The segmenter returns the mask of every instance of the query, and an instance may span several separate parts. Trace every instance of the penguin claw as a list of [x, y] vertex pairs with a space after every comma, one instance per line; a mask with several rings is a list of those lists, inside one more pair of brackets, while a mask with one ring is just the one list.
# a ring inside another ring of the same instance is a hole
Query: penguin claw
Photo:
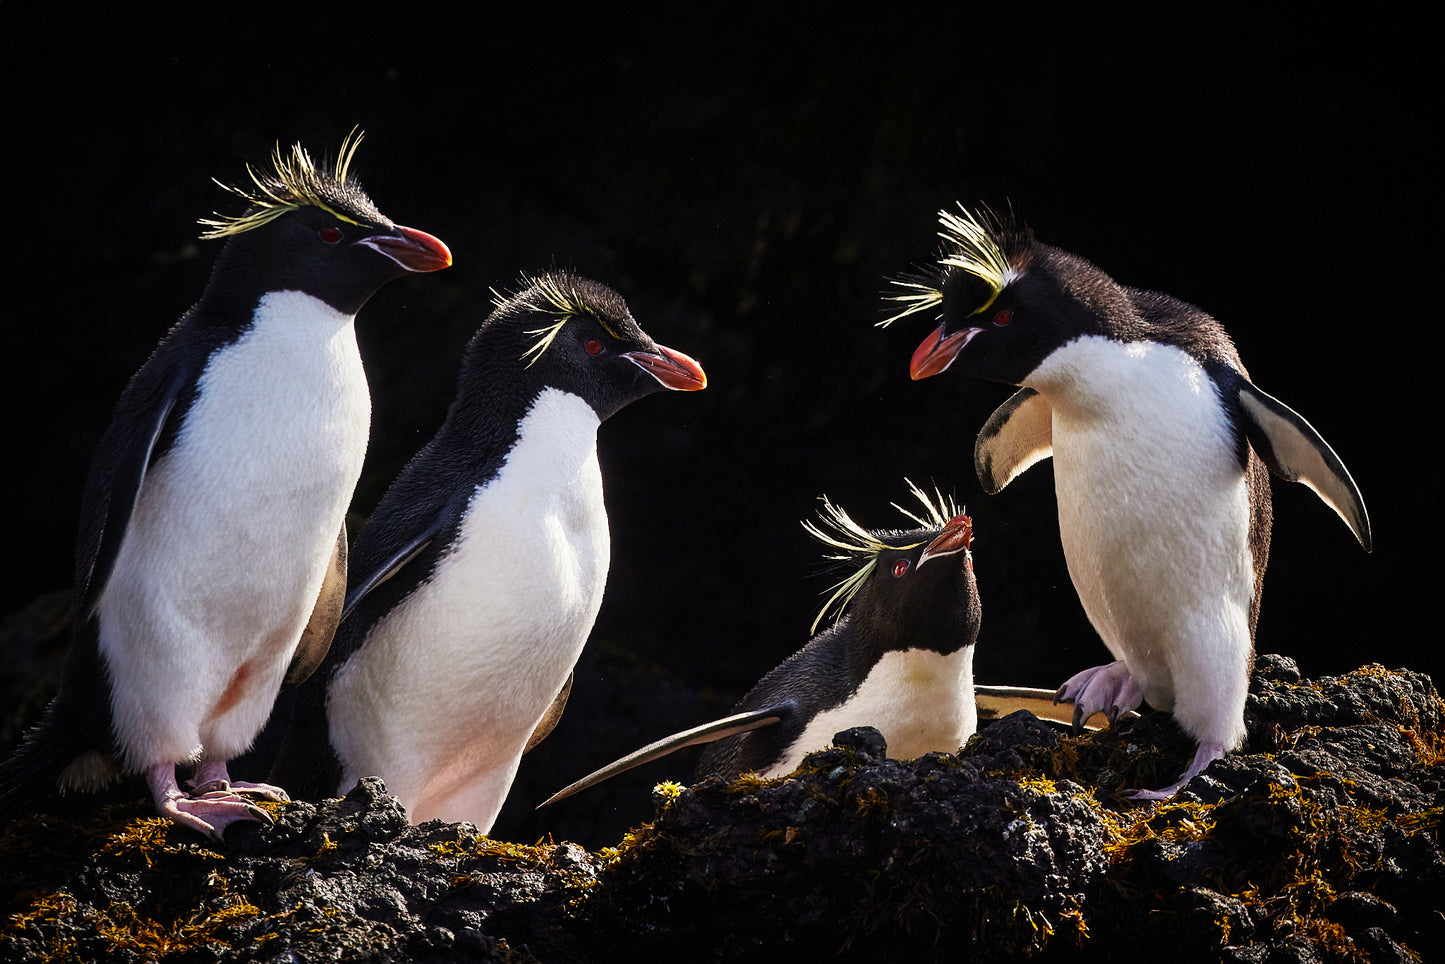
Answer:
[[277, 802], [290, 802], [289, 794], [282, 788], [268, 784], [231, 780], [225, 763], [212, 761], [199, 765], [191, 780], [187, 782], [193, 797], [202, 797], [214, 792], [221, 792], [233, 796], [244, 795]]
[[[198, 786], [189, 794], [182, 790], [176, 782], [174, 765], [164, 764], [152, 768], [147, 774], [157, 812], [177, 824], [197, 831], [218, 842], [222, 842], [224, 830], [232, 824], [239, 822], [256, 822], [274, 826], [274, 819], [265, 811], [235, 791], [225, 773], [224, 764], [207, 764], [197, 771]], [[267, 790], [279, 790], [265, 785], [237, 784], [238, 788], [252, 790], [263, 787]]]
[[247, 801], [232, 796], [228, 797], [212, 792], [201, 798], [181, 797], [159, 804], [157, 809], [160, 814], [169, 818], [175, 823], [196, 830], [218, 842], [222, 842], [225, 829], [232, 824], [240, 822], [258, 822], [269, 826], [274, 825], [274, 819], [262, 809]]
[[1112, 726], [1122, 714], [1136, 709], [1142, 701], [1142, 692], [1130, 674], [1125, 661], [1120, 661], [1087, 669], [1075, 675], [1060, 686], [1055, 695], [1055, 703], [1074, 703], [1073, 730], [1075, 734], [1082, 732], [1084, 723], [1097, 713], [1104, 712]]
[[1200, 743], [1194, 757], [1189, 766], [1176, 782], [1167, 787], [1156, 790], [1136, 790], [1125, 795], [1130, 799], [1154, 801], [1166, 800], [1171, 798], [1194, 778], [1204, 771], [1214, 760], [1223, 758], [1226, 754], [1223, 743]]
[[287, 792], [282, 788], [268, 784], [239, 781], [230, 784], [230, 790], [235, 794], [255, 797], [276, 802], [290, 802], [291, 798]]

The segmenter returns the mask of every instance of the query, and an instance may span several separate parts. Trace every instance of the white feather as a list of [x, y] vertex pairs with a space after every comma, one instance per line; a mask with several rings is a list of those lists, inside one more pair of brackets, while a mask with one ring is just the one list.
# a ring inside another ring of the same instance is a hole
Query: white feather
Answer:
[[317, 597], [364, 458], [370, 418], [370, 401], [351, 317], [300, 291], [264, 295], [255, 311], [252, 325], [237, 341], [213, 354], [200, 378], [199, 391], [173, 446], [148, 473], [99, 605], [100, 647], [112, 684], [112, 714], [127, 770], [204, 757], [223, 761], [245, 751], [263, 724]]
[[327, 702], [332, 738], [345, 767], [340, 789], [349, 788], [361, 775], [380, 775], [406, 807], [414, 824], [433, 818], [470, 821], [486, 832], [507, 795], [527, 739], [571, 672], [590, 633], [602, 599], [609, 562], [610, 544], [595, 443], [599, 420], [590, 405], [575, 395], [549, 388], [540, 395], [520, 424], [520, 436], [497, 477], [473, 493], [458, 538], [436, 573], [372, 629], [364, 643], [337, 673]]
[[1251, 641], [1247, 620], [1255, 582], [1248, 542], [1249, 499], [1235, 441], [1210, 378], [1188, 353], [1152, 342], [1123, 343], [1089, 335], [1053, 351], [1023, 383], [1045, 395], [1053, 411], [1052, 442], [1061, 536], [1070, 574], [1089, 619], [1116, 658], [1124, 660], [1148, 703], [1161, 710], [1172, 710], [1178, 722], [1201, 742], [1236, 747], [1243, 738], [1242, 714]]
[[912, 759], [929, 752], [956, 752], [976, 730], [976, 707], [973, 694], [973, 645], [946, 655], [925, 648], [886, 652], [849, 699], [840, 706], [818, 713], [780, 759], [762, 775], [770, 777], [793, 773], [806, 754], [829, 746], [835, 734], [856, 726], [873, 726], [884, 736], [890, 759]]

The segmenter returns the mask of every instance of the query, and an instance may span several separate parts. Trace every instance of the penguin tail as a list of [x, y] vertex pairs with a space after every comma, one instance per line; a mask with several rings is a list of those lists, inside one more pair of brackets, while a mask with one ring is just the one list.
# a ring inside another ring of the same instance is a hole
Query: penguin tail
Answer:
[[63, 696], [56, 696], [47, 707], [39, 722], [27, 732], [11, 757], [0, 764], [0, 814], [11, 816], [31, 809], [70, 789], [84, 790], [99, 789], [120, 777], [120, 770], [111, 756], [89, 745], [76, 727], [67, 724]]

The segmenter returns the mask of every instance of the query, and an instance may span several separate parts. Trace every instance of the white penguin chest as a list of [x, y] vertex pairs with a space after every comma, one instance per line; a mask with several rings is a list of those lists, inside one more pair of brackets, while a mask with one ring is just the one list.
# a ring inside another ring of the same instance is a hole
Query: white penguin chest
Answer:
[[[175, 442], [147, 473], [111, 575], [98, 604], [101, 622], [100, 645], [112, 677], [116, 719], [123, 743], [144, 740], [161, 693], [199, 718], [242, 702], [256, 702], [259, 727], [314, 604], [365, 455], [371, 404], [350, 317], [314, 298], [291, 291], [268, 294], [258, 303], [250, 329], [210, 358]], [[184, 728], [187, 724], [173, 720], [155, 726]]]
[[[303, 584], [320, 579], [364, 461], [370, 418], [370, 399], [350, 317], [305, 294], [289, 291], [267, 294], [257, 306], [253, 326], [234, 343], [216, 352], [199, 379], [197, 395], [173, 446], [147, 476], [121, 554], [131, 556], [147, 542], [165, 543], [166, 553], [149, 557], [149, 568], [193, 574], [195, 579], [244, 593], [249, 588], [263, 596], [305, 594], [306, 588], [284, 585], [299, 576]], [[138, 574], [130, 567], [117, 565], [114, 582]], [[238, 599], [238, 611], [255, 603]]]
[[338, 673], [328, 702], [333, 738], [348, 772], [346, 779], [378, 772], [410, 808], [419, 789], [448, 760], [465, 772], [480, 773], [512, 761], [566, 680], [589, 635], [601, 602], [609, 563], [610, 543], [595, 442], [599, 419], [579, 397], [548, 388], [538, 398], [520, 424], [520, 434], [497, 477], [476, 489], [465, 512], [458, 536], [430, 578], [371, 630], [364, 644]]
[[817, 714], [779, 761], [763, 775], [782, 776], [794, 771], [807, 753], [827, 747], [836, 733], [857, 726], [873, 726], [884, 736], [890, 759], [912, 759], [929, 752], [956, 752], [975, 731], [977, 719], [973, 691], [973, 646], [968, 646], [948, 655], [921, 648], [888, 652], [881, 657], [852, 696], [841, 705]]
[[1199, 364], [1184, 351], [1154, 343], [1122, 343], [1092, 336], [1076, 340], [1048, 357], [1025, 383], [1044, 393], [1053, 410], [1053, 455], [1061, 539], [1073, 582], [1091, 622], [1117, 658], [1124, 658], [1152, 704], [1166, 709], [1172, 703], [1174, 655], [1188, 638], [1203, 636], [1226, 648], [1249, 647], [1247, 615], [1253, 594], [1253, 572], [1248, 543], [1249, 496], [1235, 438], [1212, 382]]

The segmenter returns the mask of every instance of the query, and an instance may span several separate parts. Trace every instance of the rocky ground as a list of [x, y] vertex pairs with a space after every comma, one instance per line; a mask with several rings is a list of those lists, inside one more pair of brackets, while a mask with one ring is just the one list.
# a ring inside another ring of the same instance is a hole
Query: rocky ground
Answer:
[[1340, 677], [1303, 679], [1290, 659], [1261, 657], [1247, 708], [1248, 744], [1166, 804], [1136, 804], [1123, 791], [1167, 782], [1189, 754], [1188, 742], [1165, 714], [1150, 714], [1080, 738], [1059, 734], [1024, 712], [985, 727], [961, 752], [893, 762], [875, 730], [847, 731], [788, 779], [660, 785], [654, 792], [656, 814], [612, 847], [591, 851], [570, 843], [513, 844], [480, 836], [470, 825], [433, 822], [413, 828], [379, 782], [367, 780], [342, 799], [271, 806], [275, 826], [234, 826], [222, 846], [158, 820], [142, 804], [109, 806], [85, 815], [33, 814], [9, 821], [0, 837], [0, 957], [6, 960], [245, 961], [549, 961], [705, 959], [744, 960], [839, 954], [861, 960], [1114, 960], [1163, 950], [1176, 960], [1287, 961], [1419, 961], [1445, 942], [1445, 860], [1439, 829], [1445, 802], [1445, 709], [1428, 676], [1371, 665]]

